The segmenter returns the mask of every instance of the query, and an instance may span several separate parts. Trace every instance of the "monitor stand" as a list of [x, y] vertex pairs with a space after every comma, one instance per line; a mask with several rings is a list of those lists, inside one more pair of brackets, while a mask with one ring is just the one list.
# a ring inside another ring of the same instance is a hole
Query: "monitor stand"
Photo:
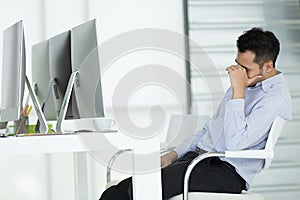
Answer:
[[77, 71], [74, 72], [73, 71], [70, 77], [66, 91], [64, 97], [60, 110], [59, 115], [56, 126], [56, 132], [59, 132], [64, 133], [63, 129], [62, 124], [66, 116], [66, 115], [68, 108], [68, 107], [72, 93], [73, 87], [76, 79], [79, 72]]
[[[42, 113], [45, 113], [46, 108], [48, 104], [48, 102], [51, 92], [51, 88], [55, 88], [53, 87], [57, 85], [57, 83], [56, 78], [52, 78], [49, 80], [46, 98], [44, 100], [43, 104], [41, 105], [41, 109]], [[39, 132], [40, 126], [40, 121], [38, 118], [35, 128], [35, 132]], [[34, 88], [35, 94], [37, 94], [36, 87], [35, 88], [36, 84], [35, 86], [36, 83], [33, 84]]]
[[42, 111], [39, 103], [31, 85], [28, 79], [27, 74], [25, 77], [25, 82], [29, 92], [29, 94], [33, 103], [35, 110], [37, 114], [38, 119], [40, 123], [39, 132], [42, 133], [48, 133], [48, 128], [46, 120], [44, 115]]

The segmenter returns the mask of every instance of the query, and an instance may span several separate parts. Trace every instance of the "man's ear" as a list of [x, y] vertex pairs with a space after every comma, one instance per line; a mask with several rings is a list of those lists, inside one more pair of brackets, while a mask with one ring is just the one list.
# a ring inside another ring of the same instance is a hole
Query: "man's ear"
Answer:
[[271, 72], [274, 68], [273, 63], [274, 62], [270, 60], [266, 62], [265, 63], [264, 65], [266, 72]]

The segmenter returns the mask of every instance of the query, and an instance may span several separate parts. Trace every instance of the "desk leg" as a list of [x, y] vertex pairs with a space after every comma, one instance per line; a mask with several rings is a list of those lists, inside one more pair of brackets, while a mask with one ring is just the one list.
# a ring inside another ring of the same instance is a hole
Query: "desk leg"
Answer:
[[75, 181], [74, 179], [75, 189], [75, 196], [76, 200], [80, 200], [84, 199], [87, 200], [89, 199], [88, 190], [87, 168], [87, 153], [83, 152], [79, 152], [77, 153], [73, 153], [74, 165], [74, 173]]
[[[145, 146], [140, 149], [138, 148], [134, 148], [133, 159], [133, 172], [134, 170], [133, 179], [133, 200], [162, 200], [161, 182], [160, 159], [160, 154], [159, 149], [156, 153], [146, 154], [145, 151]], [[152, 143], [152, 149], [156, 145]]]

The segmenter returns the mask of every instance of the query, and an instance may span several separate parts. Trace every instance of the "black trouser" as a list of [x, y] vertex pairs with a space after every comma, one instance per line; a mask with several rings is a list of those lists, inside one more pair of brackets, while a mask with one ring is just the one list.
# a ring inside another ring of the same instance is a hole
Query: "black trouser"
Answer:
[[[243, 178], [236, 172], [234, 167], [227, 162], [223, 161], [218, 158], [207, 158], [197, 164], [191, 173], [189, 181], [189, 191], [217, 192], [234, 193], [240, 193], [244, 189], [246, 184]], [[162, 169], [162, 185], [163, 199], [167, 199], [173, 196], [183, 193], [183, 183], [185, 171], [189, 164], [193, 159], [199, 155], [198, 153], [194, 152], [188, 152], [181, 158], [177, 160], [170, 165]], [[129, 178], [124, 180], [117, 185], [109, 188], [102, 194], [100, 200], [132, 200], [132, 180], [133, 179]]]

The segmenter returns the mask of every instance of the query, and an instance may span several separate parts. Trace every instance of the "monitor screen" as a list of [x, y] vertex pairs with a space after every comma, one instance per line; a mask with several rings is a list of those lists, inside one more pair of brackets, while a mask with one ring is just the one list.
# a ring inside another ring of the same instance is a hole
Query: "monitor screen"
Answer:
[[24, 94], [25, 80], [25, 68], [26, 63], [25, 58], [25, 45], [24, 36], [23, 23], [24, 22], [20, 21], [7, 28], [3, 33], [3, 55], [2, 70], [1, 107], [1, 121], [11, 121], [19, 119], [22, 106], [22, 102]]
[[87, 118], [104, 117], [104, 112], [102, 94], [101, 80], [101, 76], [99, 58], [99, 52], [97, 38], [96, 20], [92, 20], [75, 27], [71, 29], [71, 58], [72, 72], [78, 72], [75, 82], [74, 87], [80, 118]]

